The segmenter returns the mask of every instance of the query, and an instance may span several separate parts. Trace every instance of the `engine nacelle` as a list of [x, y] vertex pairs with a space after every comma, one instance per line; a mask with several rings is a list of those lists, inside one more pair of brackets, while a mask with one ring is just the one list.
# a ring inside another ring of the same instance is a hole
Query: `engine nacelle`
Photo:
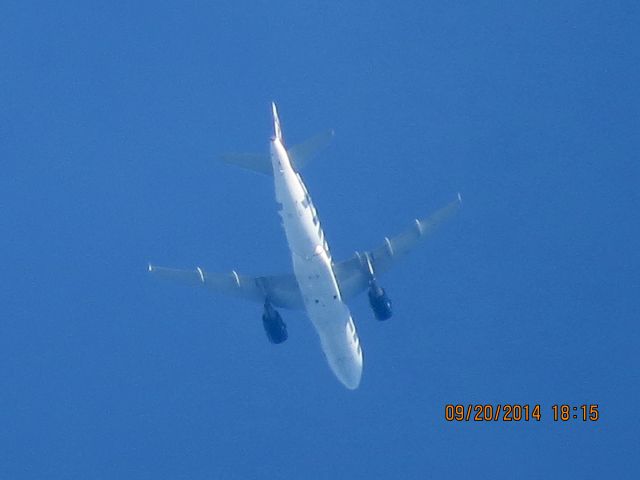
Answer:
[[262, 316], [263, 326], [270, 342], [274, 344], [280, 344], [287, 340], [288, 337], [287, 328], [278, 311], [273, 308], [270, 303], [265, 303], [265, 308]]
[[389, 319], [392, 315], [392, 303], [383, 288], [378, 286], [378, 284], [372, 281], [368, 292], [369, 302], [377, 320], [381, 321]]

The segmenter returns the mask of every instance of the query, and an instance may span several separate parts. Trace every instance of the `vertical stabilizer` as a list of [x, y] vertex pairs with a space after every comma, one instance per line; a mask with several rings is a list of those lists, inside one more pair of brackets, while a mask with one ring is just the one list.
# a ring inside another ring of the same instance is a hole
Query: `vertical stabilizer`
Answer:
[[276, 138], [282, 143], [283, 141], [281, 128], [279, 119], [275, 102], [272, 102], [272, 107], [274, 126], [274, 133]]

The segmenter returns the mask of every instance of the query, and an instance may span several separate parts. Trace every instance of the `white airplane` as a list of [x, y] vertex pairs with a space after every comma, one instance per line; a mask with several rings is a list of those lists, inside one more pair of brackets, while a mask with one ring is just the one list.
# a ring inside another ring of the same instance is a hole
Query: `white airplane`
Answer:
[[199, 267], [194, 270], [184, 270], [148, 265], [149, 271], [160, 276], [186, 283], [205, 286], [213, 290], [264, 303], [263, 325], [269, 340], [275, 344], [284, 342], [288, 336], [286, 325], [275, 307], [291, 309], [305, 309], [319, 337], [322, 349], [333, 373], [349, 389], [356, 389], [360, 384], [363, 367], [362, 347], [346, 301], [367, 289], [370, 304], [377, 319], [386, 320], [392, 316], [392, 305], [384, 289], [378, 285], [377, 275], [389, 269], [396, 259], [410, 250], [444, 219], [456, 211], [461, 204], [460, 193], [455, 200], [429, 217], [421, 220], [415, 219], [411, 227], [393, 238], [386, 237], [381, 247], [354, 256], [342, 262], [334, 262], [309, 193], [298, 171], [318, 150], [329, 142], [333, 132], [322, 134], [287, 150], [284, 145], [281, 127], [275, 103], [272, 103], [274, 134], [270, 143], [270, 157], [258, 155], [225, 155], [222, 160], [274, 177], [276, 200], [291, 253], [294, 274], [254, 277], [243, 276], [234, 271], [229, 274], [212, 274]]

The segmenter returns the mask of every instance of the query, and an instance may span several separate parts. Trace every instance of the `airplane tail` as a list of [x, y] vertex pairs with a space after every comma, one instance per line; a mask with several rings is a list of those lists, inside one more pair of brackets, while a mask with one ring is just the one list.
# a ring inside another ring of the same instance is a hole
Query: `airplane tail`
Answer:
[[[290, 159], [296, 170], [300, 170], [305, 167], [325, 148], [332, 142], [334, 135], [333, 129], [320, 133], [306, 140], [287, 149]], [[246, 169], [269, 176], [273, 176], [273, 170], [269, 154], [251, 153], [227, 153], [218, 157], [222, 162], [235, 165], [240, 167]]]
[[274, 126], [274, 133], [276, 138], [281, 142], [283, 142], [282, 133], [279, 119], [275, 102], [272, 102], [272, 107]]
[[[306, 140], [287, 149], [290, 160], [296, 170], [302, 169], [322, 150], [330, 144], [334, 136], [334, 130], [329, 130], [318, 134]], [[231, 164], [269, 176], [273, 174], [273, 170], [270, 155], [266, 154], [240, 153], [227, 153], [220, 156], [219, 160]], [[272, 101], [272, 110], [274, 126], [274, 137], [284, 144], [281, 127], [276, 106]]]

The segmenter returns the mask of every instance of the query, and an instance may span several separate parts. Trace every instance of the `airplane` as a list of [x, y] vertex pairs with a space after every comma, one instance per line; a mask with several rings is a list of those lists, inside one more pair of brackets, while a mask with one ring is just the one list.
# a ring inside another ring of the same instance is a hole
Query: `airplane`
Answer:
[[456, 199], [427, 218], [415, 219], [410, 227], [394, 237], [385, 237], [382, 245], [370, 251], [356, 252], [352, 257], [340, 262], [334, 262], [313, 202], [299, 172], [318, 151], [329, 143], [333, 132], [321, 134], [287, 150], [284, 143], [281, 125], [275, 103], [271, 102], [274, 134], [270, 141], [270, 155], [230, 154], [222, 157], [222, 161], [274, 177], [276, 200], [292, 258], [293, 274], [252, 277], [238, 274], [235, 270], [228, 274], [209, 273], [199, 266], [192, 271], [149, 265], [148, 270], [157, 276], [192, 285], [200, 285], [215, 291], [262, 303], [263, 307], [262, 322], [268, 340], [275, 345], [288, 339], [287, 326], [276, 308], [305, 310], [318, 335], [321, 347], [330, 368], [340, 382], [348, 389], [354, 390], [360, 385], [363, 368], [363, 351], [355, 325], [346, 301], [367, 290], [369, 303], [377, 320], [383, 321], [392, 317], [392, 304], [385, 290], [378, 284], [378, 275], [388, 270], [394, 263], [434, 230], [442, 221], [458, 210], [462, 202], [459, 192]]

